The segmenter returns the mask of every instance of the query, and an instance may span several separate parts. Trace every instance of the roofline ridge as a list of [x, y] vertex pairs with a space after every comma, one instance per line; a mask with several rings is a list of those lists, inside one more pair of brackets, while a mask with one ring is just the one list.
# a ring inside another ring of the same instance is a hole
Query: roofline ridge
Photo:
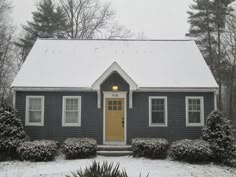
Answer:
[[76, 39], [60, 38], [39, 38], [36, 40], [56, 40], [61, 41], [59, 40], [64, 41], [62, 40], [67, 41], [155, 41], [153, 42], [158, 41], [183, 41], [183, 42], [187, 41], [185, 42], [190, 41], [195, 41], [192, 39]]

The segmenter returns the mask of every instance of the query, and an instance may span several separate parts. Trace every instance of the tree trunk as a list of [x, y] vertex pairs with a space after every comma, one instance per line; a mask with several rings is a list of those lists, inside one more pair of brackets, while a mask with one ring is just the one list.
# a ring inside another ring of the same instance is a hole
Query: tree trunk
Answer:
[[218, 42], [217, 40], [218, 44], [217, 42], [218, 50], [218, 68], [217, 66], [218, 72], [217, 70], [218, 74], [218, 78], [219, 92], [219, 109], [222, 110], [222, 78], [221, 63], [221, 36], [220, 27], [221, 26], [217, 25], [217, 38]]

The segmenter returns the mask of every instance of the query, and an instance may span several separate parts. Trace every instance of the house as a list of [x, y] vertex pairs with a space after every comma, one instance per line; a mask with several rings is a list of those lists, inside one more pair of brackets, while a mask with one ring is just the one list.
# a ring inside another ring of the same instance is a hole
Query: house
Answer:
[[91, 137], [96, 139], [99, 144], [129, 144], [132, 138], [139, 137], [163, 137], [171, 141], [186, 138], [198, 138], [201, 134], [201, 130], [209, 113], [216, 108], [216, 93], [218, 86], [194, 41], [188, 40], [82, 40], [38, 39], [32, 49], [12, 85], [15, 93], [14, 103], [29, 135], [35, 139], [53, 139], [61, 141], [68, 137]]

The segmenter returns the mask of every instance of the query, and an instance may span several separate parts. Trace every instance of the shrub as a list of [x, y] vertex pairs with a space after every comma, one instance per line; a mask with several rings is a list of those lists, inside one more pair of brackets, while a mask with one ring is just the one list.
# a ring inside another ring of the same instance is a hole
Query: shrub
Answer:
[[69, 138], [65, 140], [62, 149], [63, 153], [66, 155], [66, 159], [73, 159], [84, 158], [91, 157], [96, 155], [97, 144], [96, 140], [89, 138]]
[[210, 146], [213, 151], [214, 156], [214, 160], [217, 162], [222, 162], [230, 158], [235, 150], [235, 148], [233, 145], [234, 138], [233, 133], [233, 129], [231, 128], [230, 121], [226, 118], [224, 116], [220, 111], [215, 111], [211, 112], [206, 121], [206, 124], [202, 131], [202, 135], [203, 139], [209, 142]]
[[49, 140], [43, 140], [37, 141], [37, 140], [35, 141], [28, 141], [23, 143], [17, 148], [17, 152], [22, 160], [37, 161], [49, 161], [53, 160], [56, 154], [57, 150], [57, 142]]
[[169, 145], [168, 141], [166, 139], [158, 138], [136, 138], [132, 140], [132, 146], [133, 156], [136, 157], [143, 157], [155, 159], [162, 159], [166, 158]]
[[[92, 165], [90, 167], [86, 167], [85, 170], [80, 170], [74, 173], [73, 172], [71, 177], [128, 177], [126, 171], [124, 170], [121, 171], [119, 168], [119, 164], [118, 164], [113, 167], [113, 163], [109, 164], [106, 162], [104, 162], [101, 166], [101, 164], [94, 161]], [[69, 177], [71, 176], [66, 176]]]
[[2, 105], [4, 106], [0, 107], [0, 160], [5, 160], [8, 158], [15, 158], [17, 154], [16, 153], [16, 149], [19, 145], [20, 143], [25, 141], [27, 137], [27, 136], [23, 128], [23, 126], [21, 121], [18, 117], [17, 119], [16, 110], [11, 107], [6, 105]]
[[209, 143], [203, 140], [197, 139], [198, 140], [193, 140], [183, 139], [185, 140], [180, 140], [172, 143], [172, 144], [170, 148], [170, 157], [174, 159], [175, 160], [183, 161], [191, 163], [201, 163], [210, 161], [212, 157], [212, 151], [210, 148], [210, 147]]

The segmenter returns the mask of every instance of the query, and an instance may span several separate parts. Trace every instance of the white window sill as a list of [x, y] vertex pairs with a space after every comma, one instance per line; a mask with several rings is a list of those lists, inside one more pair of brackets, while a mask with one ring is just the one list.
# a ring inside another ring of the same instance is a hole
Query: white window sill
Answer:
[[81, 127], [81, 125], [79, 124], [63, 124], [62, 127]]
[[45, 125], [41, 123], [26, 123], [25, 126], [38, 126], [43, 127]]
[[149, 127], [168, 127], [168, 125], [164, 124], [150, 124]]
[[186, 127], [203, 127], [205, 125], [201, 123], [199, 124], [187, 124]]

